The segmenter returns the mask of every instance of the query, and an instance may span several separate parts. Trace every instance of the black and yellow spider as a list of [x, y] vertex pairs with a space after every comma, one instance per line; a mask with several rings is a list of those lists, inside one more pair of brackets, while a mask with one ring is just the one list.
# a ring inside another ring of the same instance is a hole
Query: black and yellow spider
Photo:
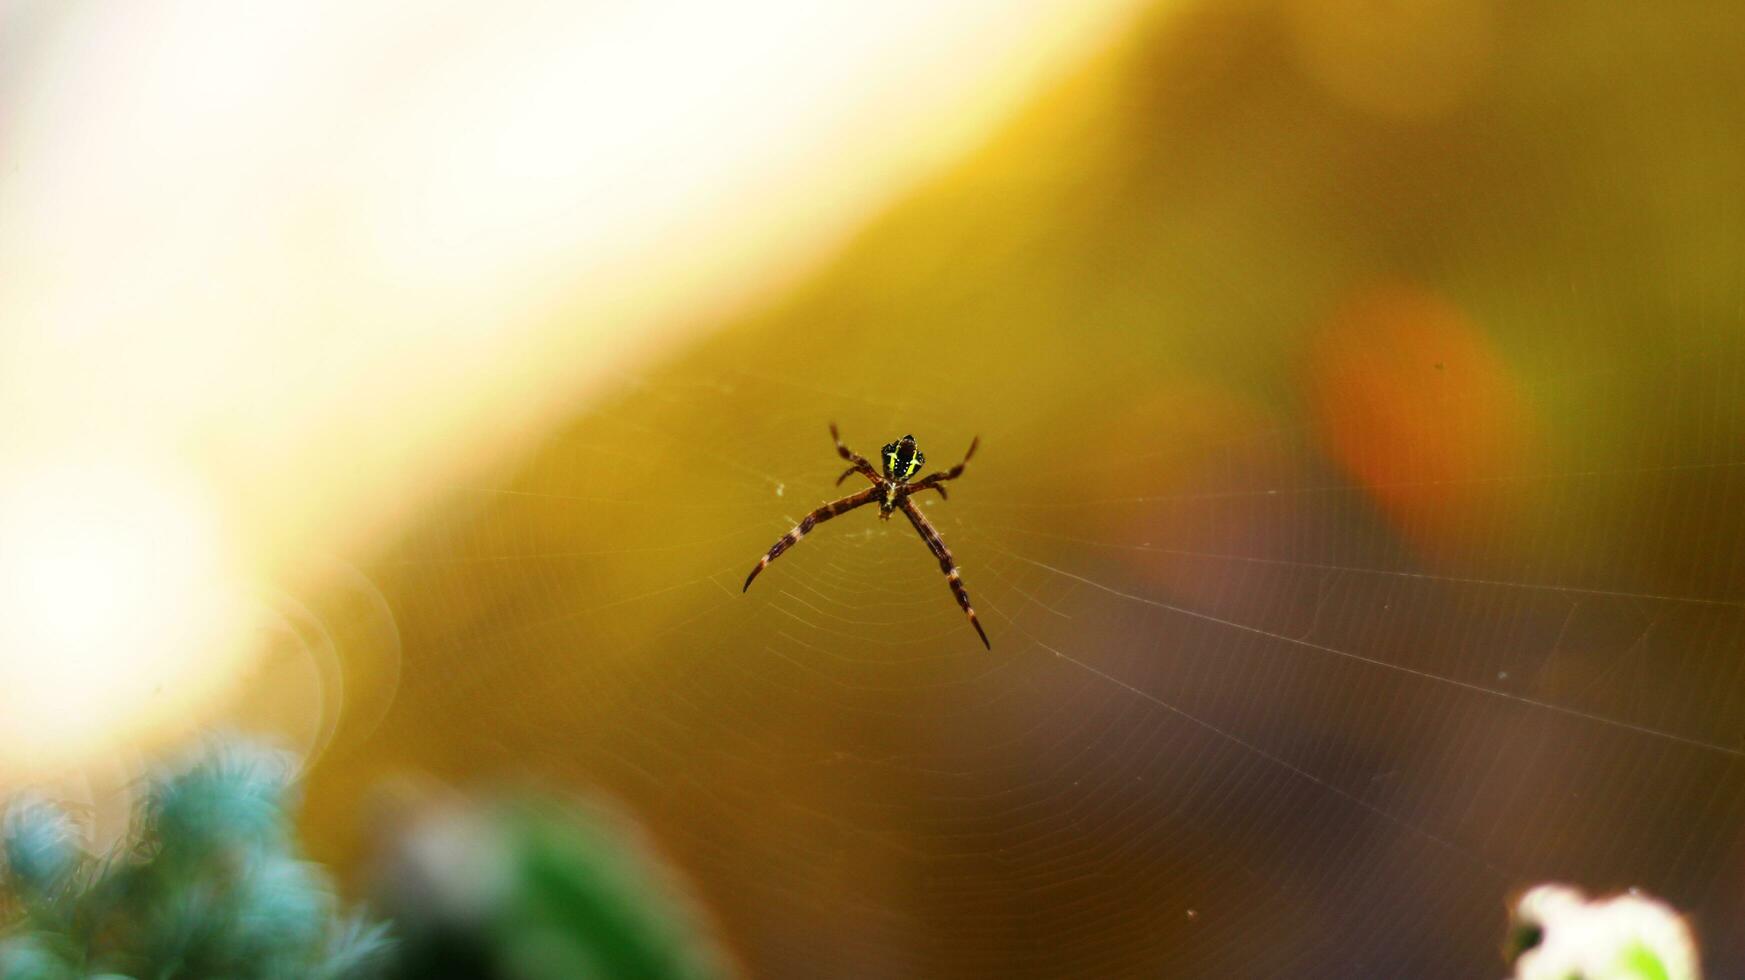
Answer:
[[830, 428], [838, 453], [852, 464], [837, 481], [837, 486], [856, 471], [868, 479], [873, 486], [821, 506], [804, 517], [797, 526], [777, 541], [746, 578], [743, 593], [760, 572], [818, 524], [863, 505], [878, 501], [881, 519], [887, 519], [899, 508], [919, 533], [939, 562], [953, 593], [986, 647], [992, 646], [979, 623], [949, 549], [912, 498], [923, 490], [937, 490], [943, 498], [947, 496], [943, 483], [961, 475], [980, 442], [974, 438], [962, 462], [948, 470], [933, 473], [913, 482], [909, 482], [926, 462], [911, 434], [885, 446], [882, 453], [883, 473], [875, 470], [870, 462], [844, 445], [834, 423]]

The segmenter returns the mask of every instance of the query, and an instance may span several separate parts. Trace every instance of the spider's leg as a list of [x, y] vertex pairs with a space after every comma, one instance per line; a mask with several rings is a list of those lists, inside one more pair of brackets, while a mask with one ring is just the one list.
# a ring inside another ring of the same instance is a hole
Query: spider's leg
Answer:
[[777, 541], [767, 554], [761, 558], [746, 579], [742, 592], [748, 589], [753, 579], [770, 563], [795, 544], [818, 524], [860, 506], [880, 498], [882, 491], [880, 487], [874, 486], [821, 506], [804, 517], [799, 524]]
[[943, 496], [944, 491], [938, 484], [958, 478], [965, 471], [967, 464], [979, 445], [979, 436], [972, 439], [972, 443], [962, 461], [946, 471], [936, 472], [928, 475], [920, 480], [912, 482], [908, 485], [916, 490], [927, 489], [940, 489]]
[[[830, 423], [830, 431], [838, 454], [844, 459], [850, 461], [853, 470], [861, 473], [877, 484], [880, 478], [879, 473], [867, 459], [849, 449], [842, 441], [835, 423]], [[845, 473], [838, 481], [838, 485], [847, 477]]]
[[991, 644], [974, 611], [957, 567], [950, 551], [937, 531], [909, 496], [904, 496], [901, 502], [903, 511], [938, 560], [953, 593], [986, 647], [991, 650]]
[[[849, 476], [861, 471], [858, 467], [852, 466], [841, 474], [835, 484], [840, 486]], [[871, 475], [863, 473], [865, 475], [872, 479]], [[875, 485], [878, 483], [875, 479]]]

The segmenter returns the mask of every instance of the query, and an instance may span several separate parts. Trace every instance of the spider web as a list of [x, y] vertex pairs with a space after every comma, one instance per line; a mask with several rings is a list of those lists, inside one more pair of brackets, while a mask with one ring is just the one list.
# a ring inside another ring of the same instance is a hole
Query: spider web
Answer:
[[[643, 814], [721, 912], [727, 934], [757, 972], [804, 973], [812, 963], [855, 964], [869, 975], [1160, 971], [1184, 975], [1472, 975], [1490, 965], [1508, 891], [1547, 877], [1602, 887], [1643, 886], [1697, 911], [1719, 965], [1735, 954], [1723, 925], [1737, 914], [1745, 739], [1738, 651], [1745, 621], [1733, 583], [1738, 535], [1716, 540], [1707, 577], [1654, 558], [1645, 542], [1693, 533], [1689, 522], [1738, 511], [1741, 460], [1666, 454], [1624, 469], [1528, 470], [1488, 477], [1504, 503], [1529, 493], [1577, 516], [1537, 530], [1527, 548], [1481, 537], [1478, 561], [1456, 574], [1365, 546], [1353, 488], [1321, 481], [1245, 483], [1243, 462], [1214, 467], [1193, 492], [1079, 498], [1086, 468], [1129, 469], [1137, 457], [1111, 453], [1055, 474], [1031, 468], [1050, 440], [995, 424], [950, 501], [927, 506], [956, 552], [996, 647], [983, 653], [913, 529], [864, 508], [818, 529], [740, 596], [739, 583], [761, 550], [819, 500], [838, 467], [815, 413], [765, 408], [791, 400], [858, 405], [856, 432], [964, 433], [962, 419], [917, 400], [827, 395], [760, 374], [649, 377], [617, 407], [588, 417], [513, 487], [465, 488], [477, 509], [443, 522], [397, 557], [408, 674], [383, 740], [453, 776], [510, 773], [610, 789]], [[1601, 399], [1677, 386], [1685, 413], [1733, 415], [1738, 354], [1726, 359], [1675, 360], [1591, 383]], [[1214, 527], [1269, 522], [1281, 536], [1215, 550], [1097, 533], [1093, 526], [1183, 514]], [[1594, 535], [1627, 538], [1640, 561], [1555, 577], [1531, 572], [1536, 559]], [[1239, 434], [1211, 455], [1254, 447], [1315, 474], [1301, 428]], [[1642, 528], [1583, 503], [1619, 485], [1648, 503]], [[1187, 598], [1165, 586], [1185, 569], [1204, 585]], [[678, 405], [688, 423], [660, 418], [662, 405]]]
[[[1339, 114], [1282, 82], [1248, 94], [1248, 113], [1307, 120], [1288, 137], [1247, 117], [1172, 146], [1170, 179], [1155, 178], [1150, 142], [1055, 165], [1071, 178], [1003, 183], [984, 161], [925, 194], [854, 246], [809, 289], [642, 375], [581, 415], [510, 474], [451, 489], [451, 505], [367, 569], [393, 608], [405, 647], [403, 680], [368, 748], [337, 756], [314, 774], [315, 826], [339, 825], [342, 805], [388, 765], [595, 788], [623, 798], [693, 879], [754, 975], [1169, 975], [1170, 976], [1492, 976], [1509, 893], [1546, 878], [1594, 889], [1642, 887], [1693, 913], [1713, 976], [1745, 969], [1745, 406], [1737, 281], [1712, 276], [1707, 246], [1637, 248], [1646, 227], [1686, 243], [1723, 241], [1738, 256], [1737, 197], [1710, 194], [1725, 167], [1667, 178], [1625, 152], [1564, 166], [1562, 146], [1519, 146], [1494, 162], [1498, 133], [1464, 118], [1402, 138]], [[984, 652], [914, 529], [864, 508], [826, 523], [770, 567], [744, 596], [739, 585], [762, 552], [810, 509], [842, 494], [827, 422], [861, 453], [913, 432], [942, 469], [979, 433], [983, 446], [950, 499], [923, 504], [953, 550], [994, 649]], [[1291, 164], [1266, 163], [1247, 184], [1210, 205], [1194, 201], [1196, 159], [1224, 157], [1236, 132]], [[1031, 121], [988, 158], [1101, 130], [1099, 119]], [[1529, 100], [1489, 106], [1499, 128], [1525, 127], [1553, 109]], [[1174, 64], [1180, 52], [1150, 38], [1124, 65]], [[1112, 69], [1115, 90], [1160, 96], [1146, 73]], [[1659, 122], [1686, 138], [1714, 123], [1697, 111]], [[1638, 209], [1601, 199], [1625, 186], [1642, 194]]]

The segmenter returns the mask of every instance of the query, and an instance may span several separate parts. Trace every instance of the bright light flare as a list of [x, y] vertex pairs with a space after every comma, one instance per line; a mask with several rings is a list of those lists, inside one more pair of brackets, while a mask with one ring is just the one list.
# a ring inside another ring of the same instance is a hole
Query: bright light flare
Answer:
[[149, 728], [210, 700], [231, 672], [237, 607], [229, 596], [223, 543], [210, 506], [191, 485], [168, 474], [106, 463], [59, 463], [0, 476], [0, 680], [0, 783], [140, 736]]
[[720, 7], [661, 0], [640, 4], [410, 2], [164, 0], [141, 6], [1, 4], [0, 112], [8, 151], [0, 188], [0, 416], [32, 422], [0, 438], [0, 778], [117, 761], [110, 749], [213, 724], [226, 710], [321, 743], [344, 705], [380, 705], [383, 693], [344, 686], [359, 673], [391, 689], [395, 642], [361, 654], [324, 634], [323, 615], [292, 610], [279, 630], [241, 631], [236, 595], [281, 587], [321, 556], [366, 554], [426, 505], [508, 458], [591, 396], [817, 262], [869, 215], [983, 138], [1041, 82], [1098, 49], [1139, 5], [1135, 0], [980, 0], [844, 5], [757, 0]]

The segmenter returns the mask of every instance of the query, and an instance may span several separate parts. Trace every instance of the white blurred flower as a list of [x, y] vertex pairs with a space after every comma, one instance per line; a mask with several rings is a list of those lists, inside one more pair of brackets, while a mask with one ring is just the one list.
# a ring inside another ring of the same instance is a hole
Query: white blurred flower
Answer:
[[1512, 980], [1699, 980], [1698, 957], [1692, 933], [1682, 918], [1665, 903], [1633, 892], [1591, 901], [1582, 891], [1565, 885], [1544, 884], [1527, 891], [1514, 906], [1509, 950], [1515, 970]]

